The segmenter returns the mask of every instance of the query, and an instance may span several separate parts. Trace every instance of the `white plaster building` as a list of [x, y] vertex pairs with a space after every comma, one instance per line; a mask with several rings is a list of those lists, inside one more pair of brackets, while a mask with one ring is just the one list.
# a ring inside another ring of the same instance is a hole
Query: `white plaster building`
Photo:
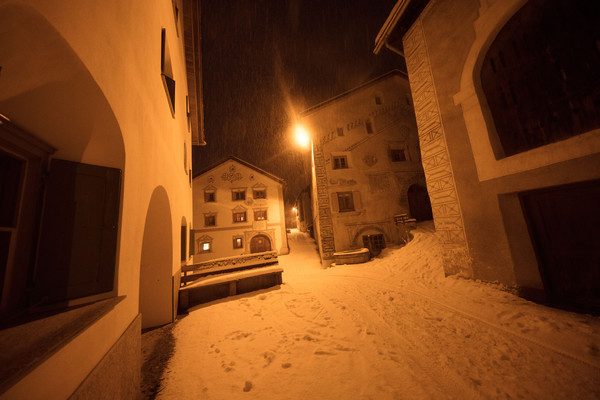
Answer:
[[289, 250], [287, 240], [285, 221], [283, 195], [283, 180], [241, 159], [232, 156], [199, 172], [193, 179], [194, 209], [194, 263], [220, 258], [267, 251], [276, 251], [280, 254], [288, 254]]
[[425, 173], [432, 205], [435, 225], [445, 249], [445, 269], [447, 274], [456, 274], [515, 287], [525, 297], [564, 306], [600, 310], [600, 243], [598, 206], [600, 200], [600, 57], [598, 50], [600, 10], [595, 2], [560, 0], [430, 0], [399, 0], [378, 35], [375, 46], [376, 53], [386, 47], [405, 56], [415, 110]]
[[312, 134], [312, 194], [314, 229], [323, 264], [328, 266], [332, 261], [334, 252], [365, 247], [365, 240], [376, 240], [375, 246], [382, 248], [388, 243], [399, 243], [401, 239], [394, 221], [394, 215], [406, 213], [420, 220], [431, 219], [431, 212], [425, 187], [425, 179], [421, 162], [417, 132], [409, 86], [407, 78], [398, 71], [392, 71], [349, 91], [301, 112], [301, 124]]
[[202, 143], [201, 90], [199, 72], [199, 3], [191, 0], [128, 1], [114, 0], [91, 0], [67, 2], [60, 0], [0, 0], [0, 179], [2, 186], [0, 233], [0, 361], [0, 399], [135, 398], [140, 394], [141, 329], [171, 322], [175, 317], [181, 265], [189, 262], [188, 239], [192, 223], [191, 145]]

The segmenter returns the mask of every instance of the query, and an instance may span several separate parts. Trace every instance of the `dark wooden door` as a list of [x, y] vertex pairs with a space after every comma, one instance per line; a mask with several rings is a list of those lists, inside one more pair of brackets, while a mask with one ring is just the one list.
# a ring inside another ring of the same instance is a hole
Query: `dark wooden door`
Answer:
[[250, 247], [251, 249], [251, 253], [257, 253], [262, 252], [271, 251], [271, 245], [270, 241], [268, 237], [264, 235], [257, 235], [251, 239]]
[[423, 186], [415, 184], [410, 186], [407, 193], [409, 205], [410, 213], [411, 217], [419, 221], [428, 220], [433, 219], [431, 205], [427, 190]]
[[569, 305], [592, 310], [600, 310], [600, 235], [598, 230], [600, 226], [600, 213], [597, 208], [600, 203], [600, 180], [521, 193], [520, 197], [530, 234], [533, 242], [546, 292], [552, 302], [559, 304]]

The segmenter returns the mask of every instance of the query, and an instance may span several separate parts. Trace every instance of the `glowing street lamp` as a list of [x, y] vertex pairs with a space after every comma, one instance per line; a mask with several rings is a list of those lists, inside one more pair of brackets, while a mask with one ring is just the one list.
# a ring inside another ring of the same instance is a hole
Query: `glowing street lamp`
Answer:
[[306, 128], [300, 124], [296, 124], [294, 128], [294, 137], [296, 142], [300, 147], [305, 148], [309, 148], [310, 144], [310, 135]]

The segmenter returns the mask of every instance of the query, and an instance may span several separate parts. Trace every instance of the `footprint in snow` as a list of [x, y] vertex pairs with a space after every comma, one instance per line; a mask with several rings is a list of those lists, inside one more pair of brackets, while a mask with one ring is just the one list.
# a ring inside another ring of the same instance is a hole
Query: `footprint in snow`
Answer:
[[253, 383], [250, 381], [246, 381], [244, 385], [243, 390], [245, 392], [249, 392], [253, 387]]

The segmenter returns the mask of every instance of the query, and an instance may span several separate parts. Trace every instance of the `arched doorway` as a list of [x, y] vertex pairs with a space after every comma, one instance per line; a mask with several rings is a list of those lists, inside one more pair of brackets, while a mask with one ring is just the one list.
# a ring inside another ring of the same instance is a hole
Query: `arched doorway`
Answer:
[[269, 238], [265, 235], [255, 235], [251, 240], [250, 245], [251, 253], [257, 253], [262, 252], [271, 251], [271, 243]]
[[422, 186], [417, 184], [412, 184], [409, 188], [407, 193], [409, 205], [410, 213], [411, 217], [416, 219], [418, 221], [429, 220], [433, 219], [432, 210], [430, 201], [428, 193], [426, 188]]
[[171, 322], [174, 318], [173, 291], [172, 277], [173, 261], [172, 225], [169, 199], [166, 191], [162, 186], [158, 186], [152, 194], [146, 216], [142, 246], [140, 267], [139, 310], [142, 315], [142, 328], [154, 327]]

